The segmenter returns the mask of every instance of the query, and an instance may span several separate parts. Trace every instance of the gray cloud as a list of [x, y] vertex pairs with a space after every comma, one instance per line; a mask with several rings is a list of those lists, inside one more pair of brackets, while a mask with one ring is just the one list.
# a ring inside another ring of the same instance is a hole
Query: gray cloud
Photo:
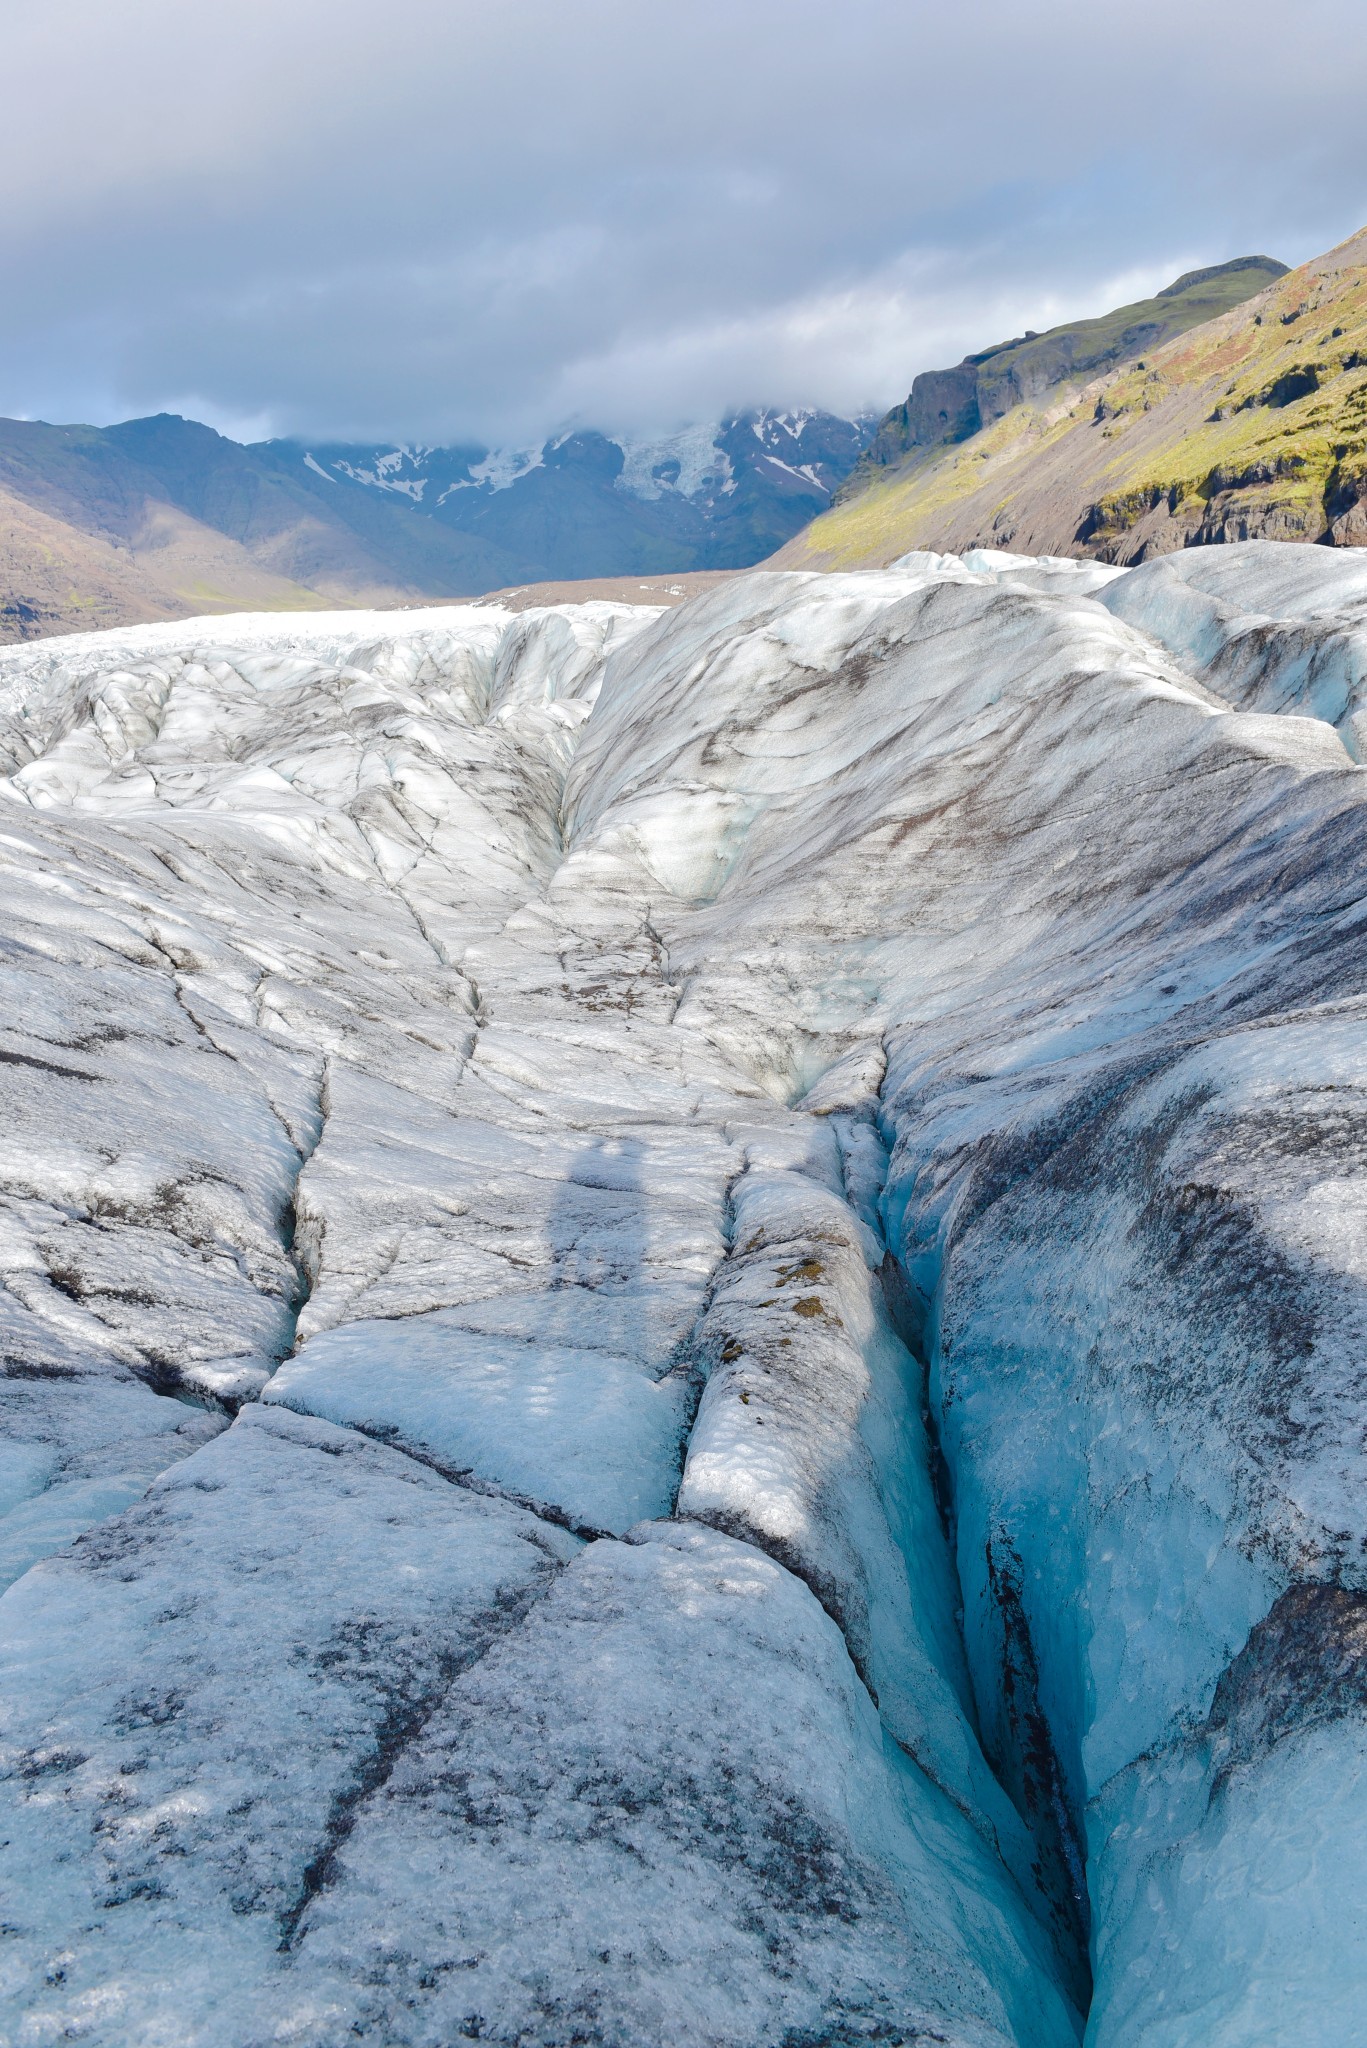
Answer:
[[1367, 220], [1358, 138], [1367, 36], [1360, 0], [1158, 0], [1126, 9], [1095, 0], [843, 0], [635, 0], [220, 0], [210, 9], [174, 0], [0, 0], [8, 88], [0, 149], [0, 411], [106, 419], [169, 404], [242, 431], [529, 440], [572, 421], [659, 428], [754, 401], [882, 405], [901, 395], [917, 368], [1161, 283], [1179, 267], [1261, 249], [1294, 262]]

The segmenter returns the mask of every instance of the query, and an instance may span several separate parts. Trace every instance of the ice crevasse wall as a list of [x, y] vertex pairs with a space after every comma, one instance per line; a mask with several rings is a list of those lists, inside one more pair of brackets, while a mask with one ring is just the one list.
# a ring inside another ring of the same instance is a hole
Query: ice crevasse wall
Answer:
[[4, 1363], [0, 1386], [1, 2036], [17, 2043], [598, 2043], [660, 2048], [848, 2048], [851, 2043], [1201, 2048], [1357, 2042], [1367, 1985], [1364, 1386], [1367, 566], [1323, 550], [1249, 543], [1114, 572], [1092, 564], [917, 556], [878, 574], [752, 574], [663, 616], [607, 606], [194, 622], [45, 643], [0, 654]]

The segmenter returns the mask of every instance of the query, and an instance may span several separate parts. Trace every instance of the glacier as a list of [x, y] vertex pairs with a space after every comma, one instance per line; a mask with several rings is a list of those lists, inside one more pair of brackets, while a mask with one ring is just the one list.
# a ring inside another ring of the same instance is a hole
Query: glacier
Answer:
[[4, 1375], [0, 1382], [0, 2039], [121, 2044], [797, 2048], [936, 2042], [959, 2048], [1349, 2048], [1367, 2000], [1367, 1064], [1366, 579], [1351, 553], [1251, 542], [1120, 569], [1003, 554], [913, 555], [876, 573], [749, 573], [669, 612], [598, 604], [183, 620], [0, 650]]

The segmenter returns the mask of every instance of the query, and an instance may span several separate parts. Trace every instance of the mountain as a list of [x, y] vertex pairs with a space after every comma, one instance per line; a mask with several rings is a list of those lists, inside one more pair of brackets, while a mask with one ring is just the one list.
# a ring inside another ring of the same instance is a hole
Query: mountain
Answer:
[[1367, 540], [1367, 241], [1366, 230], [1323, 256], [1280, 276], [1242, 304], [1080, 384], [1073, 380], [1017, 405], [960, 441], [913, 450], [854, 491], [775, 557], [784, 566], [876, 566], [912, 549], [1004, 548], [1128, 562], [1191, 545], [1253, 537], [1359, 545]]
[[400, 604], [424, 590], [444, 597], [505, 580], [510, 564], [493, 549], [406, 518], [395, 503], [360, 500], [349, 520], [340, 519], [282, 465], [193, 422], [165, 416], [102, 429], [0, 421], [0, 558], [6, 574], [0, 593], [0, 628], [6, 638], [230, 609], [291, 609], [340, 603]]
[[315, 446], [283, 441], [242, 446], [197, 423], [166, 414], [102, 429], [0, 421], [0, 640], [223, 610], [402, 604], [548, 580], [721, 569], [749, 565], [770, 553], [824, 507], [861, 452], [870, 425], [821, 414], [760, 412], [644, 444], [581, 432], [526, 451]]
[[2, 2041], [111, 2047], [898, 2048], [1226, 2048], [1359, 2048], [1367, 2002], [1367, 1072], [1366, 553], [1254, 542], [1111, 566], [924, 557], [880, 575], [742, 575], [665, 615], [604, 604], [174, 622], [0, 651], [0, 1133], [0, 1537]]
[[491, 452], [480, 448], [402, 448], [271, 442], [254, 451], [318, 492], [324, 481], [349, 505], [359, 494], [395, 498], [441, 528], [470, 536], [520, 563], [519, 575], [540, 580], [746, 567], [762, 559], [827, 506], [863, 450], [871, 424], [821, 413], [758, 411], [651, 441], [615, 440], [595, 432], [574, 433], [525, 450]]
[[1105, 316], [1026, 335], [971, 356], [952, 369], [923, 373], [915, 379], [909, 398], [881, 420], [867, 450], [836, 495], [839, 502], [858, 494], [886, 468], [900, 469], [924, 451], [968, 439], [1021, 404], [1034, 402], [1063, 384], [1089, 378], [1123, 361], [1129, 361], [1248, 299], [1286, 272], [1287, 265], [1256, 255], [1184, 274], [1152, 299], [1127, 305]]

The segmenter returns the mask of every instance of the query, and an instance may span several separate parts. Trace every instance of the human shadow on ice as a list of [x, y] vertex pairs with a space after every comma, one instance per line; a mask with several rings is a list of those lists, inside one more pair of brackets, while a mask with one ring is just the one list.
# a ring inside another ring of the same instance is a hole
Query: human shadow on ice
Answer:
[[639, 1139], [598, 1139], [570, 1158], [564, 1177], [546, 1190], [541, 1228], [546, 1256], [529, 1284], [425, 1314], [364, 1320], [318, 1334], [273, 1380], [267, 1398], [367, 1432], [419, 1456], [453, 1479], [505, 1495], [585, 1535], [620, 1534], [636, 1522], [670, 1513], [677, 1487], [681, 1443], [691, 1406], [692, 1382], [670, 1367], [678, 1302], [650, 1273], [646, 1149]]

